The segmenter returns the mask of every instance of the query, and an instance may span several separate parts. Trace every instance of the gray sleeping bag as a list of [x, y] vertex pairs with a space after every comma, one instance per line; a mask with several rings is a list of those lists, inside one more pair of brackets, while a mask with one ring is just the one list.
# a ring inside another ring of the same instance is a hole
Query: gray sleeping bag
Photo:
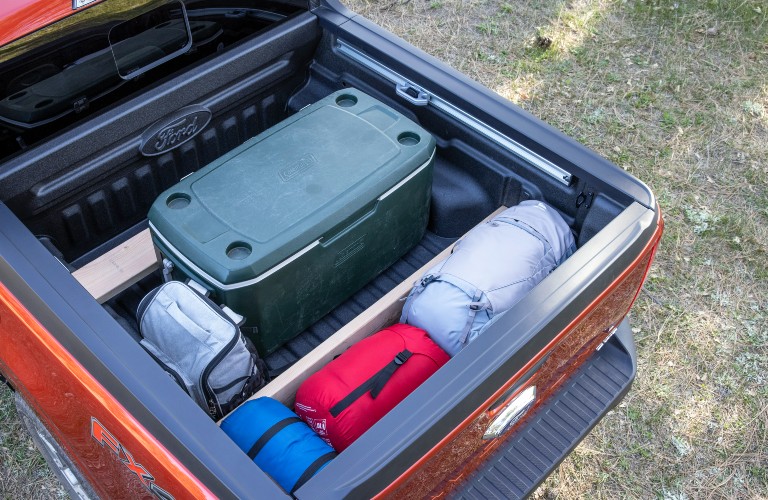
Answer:
[[475, 228], [456, 244], [451, 255], [428, 271], [414, 286], [405, 303], [400, 321], [426, 330], [433, 340], [452, 356], [483, 332], [491, 319], [510, 308], [576, 250], [575, 242], [569, 227], [556, 210], [541, 201], [528, 200], [506, 210], [486, 223]]

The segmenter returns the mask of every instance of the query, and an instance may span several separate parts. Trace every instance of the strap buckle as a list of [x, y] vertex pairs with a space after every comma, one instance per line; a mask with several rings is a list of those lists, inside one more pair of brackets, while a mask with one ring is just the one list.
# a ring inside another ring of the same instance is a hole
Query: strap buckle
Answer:
[[397, 365], [401, 365], [407, 361], [412, 355], [411, 351], [405, 350], [396, 355], [394, 362]]
[[437, 279], [437, 275], [429, 274], [421, 278], [420, 283], [420, 287], [424, 287]]

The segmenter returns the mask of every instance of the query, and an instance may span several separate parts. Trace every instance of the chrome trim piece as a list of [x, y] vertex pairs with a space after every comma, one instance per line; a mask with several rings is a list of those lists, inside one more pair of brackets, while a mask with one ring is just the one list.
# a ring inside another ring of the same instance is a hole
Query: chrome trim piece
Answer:
[[345, 56], [394, 83], [397, 89], [406, 88], [418, 89], [419, 95], [426, 103], [435, 107], [508, 150], [518, 157], [567, 186], [572, 183], [572, 174], [515, 141], [473, 116], [467, 113], [431, 92], [416, 85], [399, 74], [383, 65], [342, 40], [337, 40], [336, 50]]
[[414, 84], [395, 72], [366, 55], [340, 39], [338, 39], [336, 49], [342, 54], [348, 57], [358, 63], [375, 72], [394, 83], [401, 88], [413, 87], [420, 88]]
[[608, 332], [608, 334], [604, 340], [599, 344], [595, 350], [598, 351], [613, 337], [618, 330], [618, 325], [611, 327], [609, 327]]
[[77, 10], [97, 0], [72, 0], [72, 10]]
[[483, 440], [494, 439], [500, 436], [513, 425], [522, 418], [531, 407], [536, 399], [536, 386], [534, 385], [525, 389], [512, 400], [506, 406], [498, 415], [489, 426], [483, 436]]
[[457, 108], [451, 104], [433, 95], [430, 103], [451, 116], [510, 151], [517, 156], [567, 186], [571, 184], [572, 178], [572, 174], [561, 168], [532, 151], [470, 115]]

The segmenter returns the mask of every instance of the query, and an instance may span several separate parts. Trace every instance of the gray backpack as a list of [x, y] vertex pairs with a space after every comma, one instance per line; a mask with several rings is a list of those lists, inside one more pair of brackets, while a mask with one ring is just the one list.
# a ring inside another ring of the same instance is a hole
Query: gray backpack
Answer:
[[191, 281], [189, 285], [176, 281], [170, 281], [155, 289], [141, 300], [137, 312], [142, 346], [189, 395], [202, 408], [217, 420], [231, 411], [266, 383], [267, 370], [264, 363], [259, 357], [251, 341], [242, 335], [239, 326], [244, 319], [225, 307], [221, 308], [205, 296], [203, 287]]
[[451, 255], [428, 271], [414, 286], [405, 302], [400, 321], [424, 329], [436, 343], [452, 356], [483, 332], [491, 319], [510, 308], [576, 250], [575, 242], [569, 227], [556, 210], [541, 201], [528, 200], [506, 210], [489, 221], [473, 229], [455, 245]]

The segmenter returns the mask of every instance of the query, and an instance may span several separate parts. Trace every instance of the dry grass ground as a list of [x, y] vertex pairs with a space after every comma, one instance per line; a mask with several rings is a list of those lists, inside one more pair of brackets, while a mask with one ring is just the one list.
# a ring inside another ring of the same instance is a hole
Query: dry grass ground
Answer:
[[0, 499], [49, 499], [66, 498], [66, 494], [56, 478], [48, 468], [44, 459], [38, 451], [17, 415], [12, 392], [3, 385], [0, 385]]
[[[645, 290], [632, 312], [641, 366], [631, 394], [591, 434], [536, 493], [537, 497], [575, 498], [768, 498], [768, 109], [768, 6], [764, 0], [555, 0], [532, 2], [521, 0], [345, 0], [350, 7], [467, 74], [605, 156], [649, 184], [658, 196], [667, 223], [663, 243]], [[12, 414], [11, 401], [5, 390], [0, 400], [0, 488], [24, 496], [51, 496], [51, 477], [40, 472], [42, 461], [29, 448]]]
[[616, 411], [606, 418], [537, 492], [535, 496], [566, 498], [768, 498], [768, 147], [768, 4], [763, 0], [578, 0], [567, 1], [479, 0], [347, 0], [350, 7], [453, 66], [615, 162], [649, 184], [658, 196], [667, 223], [663, 242], [645, 290], [632, 312], [639, 353], [639, 374], [632, 391]]

